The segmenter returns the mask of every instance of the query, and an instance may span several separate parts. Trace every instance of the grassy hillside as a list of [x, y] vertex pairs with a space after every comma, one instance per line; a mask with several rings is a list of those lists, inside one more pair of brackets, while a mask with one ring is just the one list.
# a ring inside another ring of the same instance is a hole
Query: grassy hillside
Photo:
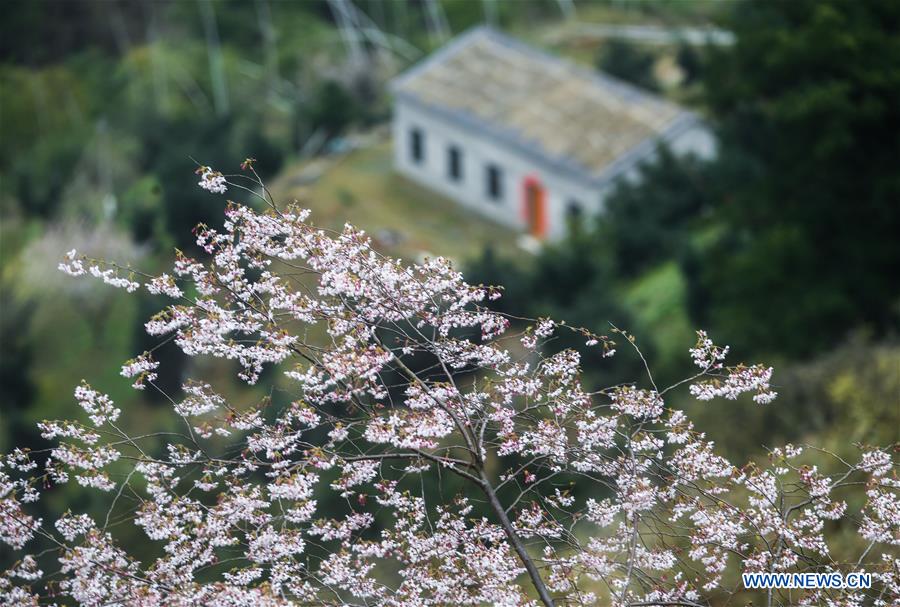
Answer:
[[684, 361], [686, 349], [696, 338], [686, 310], [685, 301], [686, 294], [684, 278], [679, 267], [675, 261], [669, 261], [645, 273], [623, 286], [623, 306], [634, 316], [637, 326], [629, 328], [635, 333], [652, 339], [659, 358], [665, 361]]
[[415, 260], [425, 255], [441, 255], [459, 262], [479, 253], [487, 243], [507, 254], [522, 254], [515, 244], [516, 236], [514, 232], [473, 214], [451, 201], [402, 177], [393, 171], [391, 146], [389, 142], [381, 142], [371, 147], [355, 150], [343, 157], [316, 161], [298, 162], [287, 166], [272, 187], [276, 199], [282, 201], [298, 200], [313, 211], [312, 221], [324, 227], [338, 229], [347, 221], [365, 230], [376, 240], [380, 249], [389, 254]]

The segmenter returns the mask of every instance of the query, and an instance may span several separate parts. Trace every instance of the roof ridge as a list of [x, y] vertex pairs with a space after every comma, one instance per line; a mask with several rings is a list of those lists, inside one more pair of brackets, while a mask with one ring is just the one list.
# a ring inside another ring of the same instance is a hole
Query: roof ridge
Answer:
[[455, 38], [432, 53], [425, 59], [393, 80], [399, 87], [403, 82], [430, 67], [444, 61], [481, 37], [486, 37], [545, 62], [556, 64], [574, 74], [592, 81], [597, 85], [615, 90], [624, 98], [636, 98], [641, 101], [647, 101], [675, 108], [683, 112], [689, 111], [664, 97], [601, 70], [588, 68], [571, 60], [517, 38], [491, 25], [482, 23], [469, 28]]

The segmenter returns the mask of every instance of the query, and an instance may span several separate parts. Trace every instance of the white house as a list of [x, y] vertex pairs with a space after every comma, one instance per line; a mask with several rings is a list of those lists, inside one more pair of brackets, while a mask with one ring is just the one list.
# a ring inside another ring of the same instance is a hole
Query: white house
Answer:
[[402, 174], [496, 221], [541, 238], [557, 239], [566, 233], [570, 216], [602, 212], [604, 199], [616, 178], [634, 176], [638, 164], [654, 155], [661, 140], [675, 152], [709, 156], [715, 152], [715, 141], [696, 115], [668, 101], [613, 78], [574, 65], [484, 26], [463, 34], [394, 80], [392, 87], [395, 99], [393, 126], [395, 165]]

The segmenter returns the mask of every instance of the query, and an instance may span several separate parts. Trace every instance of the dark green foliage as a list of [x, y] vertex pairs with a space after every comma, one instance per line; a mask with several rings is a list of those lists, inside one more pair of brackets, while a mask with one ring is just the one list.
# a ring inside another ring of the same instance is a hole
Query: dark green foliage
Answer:
[[683, 84], [687, 85], [692, 84], [698, 80], [701, 74], [702, 68], [702, 58], [700, 52], [696, 47], [689, 44], [681, 44], [676, 55], [676, 60], [684, 75]]
[[636, 181], [621, 181], [606, 200], [604, 214], [598, 222], [598, 237], [607, 243], [618, 275], [622, 277], [632, 277], [662, 261], [676, 256], [688, 234], [688, 229], [702, 211], [709, 209], [713, 192], [708, 163], [692, 157], [678, 158], [665, 148], [661, 148], [654, 160], [643, 165]]
[[165, 232], [165, 220], [163, 213], [162, 186], [157, 179], [151, 176], [143, 178], [132, 185], [123, 195], [120, 201], [121, 209], [119, 220], [123, 226], [129, 229], [136, 243], [142, 244], [164, 241], [168, 238]]
[[900, 225], [900, 68], [900, 2], [796, 1], [741, 3], [730, 23], [739, 40], [733, 48], [714, 53], [706, 79], [706, 96], [722, 139], [720, 170], [731, 185], [717, 203], [716, 215], [725, 225], [724, 238], [705, 250], [699, 284], [709, 301], [711, 323], [721, 329], [724, 339], [742, 338], [756, 347], [803, 355], [834, 343], [855, 325], [864, 324], [881, 331], [896, 326], [900, 282], [896, 279]]
[[315, 128], [322, 128], [328, 136], [332, 136], [339, 133], [352, 123], [359, 119], [362, 109], [354, 98], [346, 88], [336, 81], [329, 80], [319, 85], [306, 111], [307, 122]]
[[65, 187], [70, 179], [76, 163], [82, 152], [82, 143], [77, 137], [63, 135], [51, 143], [45, 140], [34, 143], [27, 158], [18, 155], [11, 159], [8, 176], [9, 184], [18, 199], [27, 204], [27, 212], [42, 217], [50, 217], [58, 207]]
[[6, 0], [3, 4], [3, 18], [0, 22], [0, 56], [3, 60], [35, 66], [58, 61], [88, 48], [113, 54], [117, 47], [116, 32], [124, 30], [126, 36], [135, 19], [141, 17], [140, 3], [115, 0], [86, 2], [82, 1], [58, 1]]
[[199, 223], [213, 225], [220, 222], [223, 201], [196, 187], [197, 178], [192, 172], [196, 162], [205, 165], [226, 167], [235, 158], [251, 156], [257, 159], [255, 167], [264, 178], [273, 176], [282, 163], [282, 155], [259, 132], [257, 117], [246, 114], [239, 118], [216, 118], [210, 115], [200, 119], [172, 119], [159, 115], [146, 116], [141, 126], [140, 137], [144, 143], [142, 162], [149, 174], [156, 176], [164, 204], [161, 209], [165, 228], [163, 233], [174, 239], [177, 246], [190, 250], [194, 247], [191, 231]]
[[0, 437], [0, 449], [6, 450], [11, 447], [13, 438], [19, 440], [24, 438], [23, 433], [32, 439], [38, 432], [33, 428], [21, 423], [21, 413], [32, 400], [34, 393], [33, 383], [28, 373], [34, 354], [33, 344], [29, 341], [28, 324], [30, 317], [28, 308], [15, 300], [7, 288], [0, 290], [0, 341], [3, 345], [3, 350], [0, 356], [0, 403], [4, 403], [0, 414], [0, 420], [5, 420]]
[[655, 58], [653, 54], [636, 45], [617, 39], [611, 39], [602, 48], [597, 60], [597, 68], [611, 75], [651, 91], [659, 90], [659, 85], [653, 73]]
[[[588, 232], [581, 232], [559, 245], [545, 247], [533, 263], [521, 268], [512, 260], [498, 258], [490, 248], [478, 259], [471, 262], [464, 273], [472, 284], [503, 285], [504, 297], [490, 303], [491, 307], [518, 317], [551, 317], [555, 319], [564, 319], [569, 326], [586, 328], [598, 334], [611, 334], [612, 325], [625, 328], [631, 326], [631, 320], [617, 302], [612, 271], [608, 264], [609, 256], [599, 251], [597, 241]], [[552, 346], [553, 350], [569, 347], [580, 350], [587, 380], [595, 388], [633, 379], [641, 375], [642, 369], [635, 358], [626, 354], [610, 359], [602, 359], [600, 348], [584, 348], [586, 340], [581, 334], [559, 329]]]

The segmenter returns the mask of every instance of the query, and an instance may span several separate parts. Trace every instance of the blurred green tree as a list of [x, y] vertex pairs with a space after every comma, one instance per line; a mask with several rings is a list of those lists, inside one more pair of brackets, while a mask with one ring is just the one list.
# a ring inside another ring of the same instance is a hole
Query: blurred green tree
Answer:
[[662, 261], [676, 257], [689, 233], [689, 229], [703, 210], [710, 208], [714, 194], [714, 178], [708, 163], [694, 157], [679, 158], [662, 146], [655, 158], [641, 167], [639, 178], [633, 181], [620, 181], [605, 201], [605, 212], [598, 222], [598, 238], [608, 244], [616, 272], [621, 277], [633, 277]]
[[331, 136], [337, 135], [352, 123], [358, 119], [362, 110], [348, 90], [338, 82], [333, 80], [327, 80], [317, 87], [314, 96], [307, 109], [307, 121], [316, 127], [324, 130], [326, 135]]
[[[569, 325], [586, 328], [597, 333], [609, 333], [613, 325], [623, 328], [632, 328], [633, 322], [618, 300], [610, 257], [592, 231], [576, 229], [566, 241], [545, 247], [533, 263], [523, 264], [499, 257], [490, 248], [466, 266], [465, 274], [471, 284], [503, 285], [504, 297], [489, 303], [492, 308], [516, 317], [528, 316], [566, 318]], [[585, 338], [579, 334], [562, 332], [556, 338], [556, 346], [573, 348], [580, 351], [588, 384], [598, 388], [638, 376], [644, 371], [640, 361], [629, 353], [602, 361], [602, 351], [598, 348], [584, 349]], [[647, 354], [653, 349], [653, 344], [644, 344], [647, 348]]]
[[721, 157], [715, 168], [731, 185], [716, 203], [716, 216], [728, 228], [701, 252], [701, 270], [693, 285], [708, 302], [710, 326], [718, 327], [720, 338], [795, 355], [806, 355], [838, 342], [852, 326], [863, 324], [882, 331], [896, 326], [900, 281], [896, 280], [900, 223], [900, 68], [900, 3], [862, 0], [856, 2], [799, 0], [792, 2], [748, 2], [737, 5], [729, 24], [738, 37], [735, 46], [713, 52], [705, 80], [706, 99], [721, 137]]
[[676, 56], [676, 61], [683, 74], [683, 84], [688, 85], [692, 84], [699, 80], [703, 67], [703, 60], [700, 51], [694, 46], [690, 44], [684, 43], [679, 46]]
[[653, 91], [659, 90], [659, 85], [653, 73], [653, 69], [656, 58], [652, 53], [631, 43], [617, 39], [610, 39], [601, 49], [597, 59], [597, 67], [602, 71], [643, 88]]

